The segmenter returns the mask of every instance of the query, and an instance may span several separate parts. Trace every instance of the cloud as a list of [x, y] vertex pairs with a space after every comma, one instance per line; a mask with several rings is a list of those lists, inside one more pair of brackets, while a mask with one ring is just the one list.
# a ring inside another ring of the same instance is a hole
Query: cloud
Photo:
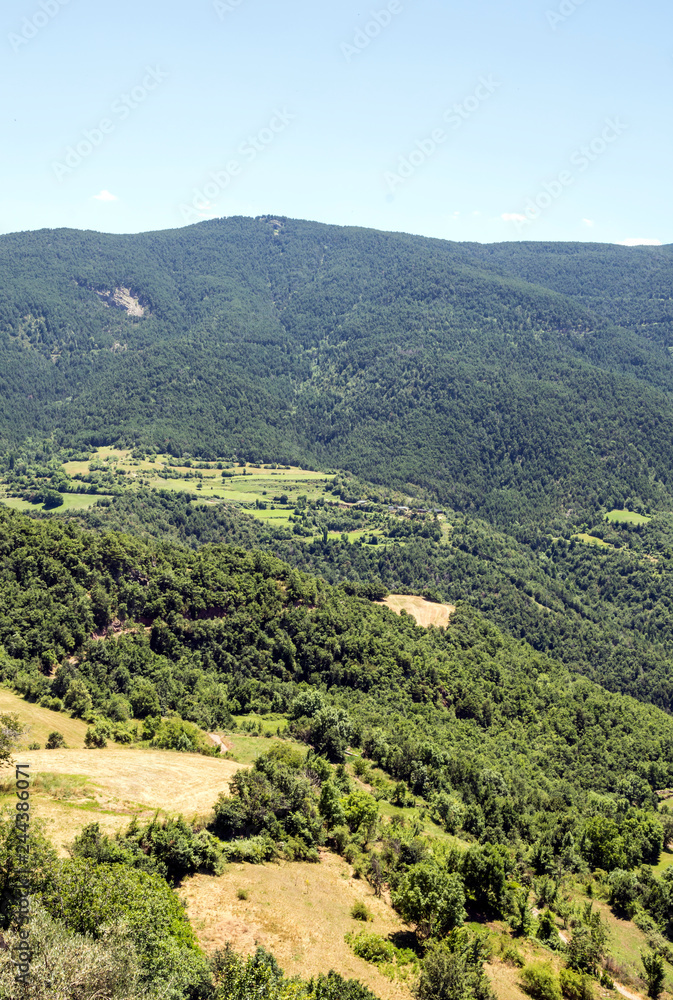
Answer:
[[526, 216], [521, 214], [515, 213], [502, 213], [501, 218], [505, 221], [513, 221], [526, 222]]
[[592, 227], [596, 224], [595, 223], [594, 221], [583, 217], [582, 222], [588, 227]]
[[661, 241], [657, 239], [645, 238], [629, 238], [622, 241], [618, 241], [617, 245], [632, 246], [644, 245], [657, 246], [663, 245]]
[[94, 199], [107, 202], [116, 201], [119, 199], [104, 188], [100, 193], [94, 196], [93, 195]]

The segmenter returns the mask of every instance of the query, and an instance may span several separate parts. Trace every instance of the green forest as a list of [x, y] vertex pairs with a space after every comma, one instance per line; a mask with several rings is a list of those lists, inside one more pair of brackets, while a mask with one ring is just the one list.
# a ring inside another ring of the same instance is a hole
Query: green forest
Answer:
[[[209, 734], [248, 734], [257, 747], [203, 814], [135, 818], [115, 830], [88, 820], [64, 846], [38, 821], [25, 836], [10, 807], [0, 811], [0, 997], [42, 1000], [378, 1000], [370, 986], [334, 967], [296, 975], [265, 946], [204, 948], [182, 892], [190, 878], [264, 866], [320, 866], [328, 852], [407, 928], [386, 938], [374, 930], [367, 904], [354, 903], [348, 951], [418, 1000], [490, 1000], [501, 995], [492, 967], [508, 969], [507, 997], [580, 1000], [612, 995], [616, 980], [656, 997], [673, 984], [673, 809], [673, 588], [673, 259], [670, 248], [548, 243], [464, 244], [265, 216], [216, 220], [179, 230], [125, 236], [61, 230], [0, 236], [0, 689], [57, 720], [43, 749], [71, 752], [58, 726], [81, 725], [86, 755], [122, 749], [211, 763], [240, 759], [214, 745]], [[447, 627], [426, 626], [381, 604], [392, 593], [452, 606]], [[0, 712], [0, 764], [18, 762], [16, 747], [30, 745], [19, 713]], [[26, 891], [31, 899], [29, 993], [15, 975]], [[637, 978], [627, 979], [614, 929], [639, 935]], [[14, 770], [0, 775], [0, 795], [14, 789]]]
[[[589, 245], [502, 244], [493, 248], [284, 219], [224, 219], [163, 233], [117, 236], [62, 230], [0, 236], [0, 440], [8, 450], [31, 438], [86, 447], [115, 443], [183, 454], [340, 468], [387, 487], [420, 486], [456, 509], [476, 511], [501, 526], [600, 507], [622, 507], [627, 496], [653, 506], [670, 505], [673, 367], [671, 363], [673, 262], [669, 247], [597, 247]], [[124, 288], [135, 306], [130, 313], [109, 296]]]

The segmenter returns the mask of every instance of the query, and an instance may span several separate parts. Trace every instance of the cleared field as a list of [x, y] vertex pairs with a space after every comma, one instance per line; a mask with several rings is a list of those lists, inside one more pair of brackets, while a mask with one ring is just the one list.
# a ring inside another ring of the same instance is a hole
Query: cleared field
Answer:
[[613, 522], [620, 523], [643, 524], [652, 518], [626, 509], [620, 510], [614, 509], [606, 515], [606, 520]]
[[614, 549], [612, 545], [599, 538], [586, 533], [578, 533], [580, 534], [573, 535], [572, 538], [588, 545], [605, 548]]
[[50, 710], [26, 701], [8, 689], [0, 687], [0, 713], [16, 713], [24, 724], [30, 727], [22, 744], [26, 749], [31, 742], [37, 742], [44, 745], [50, 732], [57, 731], [63, 735], [69, 747], [83, 750], [87, 724], [78, 719], [72, 719], [68, 715]]
[[101, 794], [107, 805], [125, 810], [151, 809], [173, 814], [196, 815], [208, 813], [220, 792], [228, 790], [230, 777], [243, 765], [231, 761], [191, 754], [168, 751], [133, 749], [111, 746], [103, 749], [22, 751], [22, 762], [30, 764], [31, 774], [51, 773], [84, 776], [101, 789]]
[[[98, 500], [108, 498], [101, 494], [63, 494], [63, 504], [58, 507], [49, 509], [55, 513], [62, 513], [71, 510], [81, 510], [91, 508]], [[35, 504], [16, 498], [8, 497], [6, 498], [0, 498], [0, 502], [6, 506], [22, 512], [31, 511], [36, 512], [45, 510], [44, 504]]]
[[[29, 764], [34, 787], [31, 795], [32, 813], [36, 819], [44, 821], [48, 835], [60, 850], [88, 823], [99, 822], [108, 832], [126, 826], [134, 815], [147, 819], [156, 813], [173, 815], [182, 814], [188, 819], [209, 814], [220, 792], [227, 792], [232, 775], [244, 765], [228, 760], [176, 752], [110, 747], [94, 750], [21, 751], [21, 763]], [[0, 798], [0, 806], [14, 801], [11, 775], [5, 777], [3, 794]]]
[[455, 606], [447, 604], [440, 604], [429, 601], [421, 597], [409, 595], [390, 595], [381, 602], [375, 602], [383, 605], [398, 614], [403, 610], [412, 615], [419, 625], [426, 626], [434, 625], [441, 627], [448, 626], [451, 616], [455, 610]]
[[[344, 940], [345, 933], [365, 928], [383, 936], [406, 930], [405, 925], [382, 899], [377, 901], [367, 883], [352, 878], [352, 870], [342, 858], [321, 850], [321, 864], [283, 862], [263, 865], [232, 865], [218, 878], [196, 875], [181, 885], [181, 894], [187, 901], [189, 916], [200, 943], [209, 952], [230, 941], [237, 950], [250, 954], [258, 943], [272, 951], [287, 974], [309, 976], [334, 969], [346, 977], [359, 979], [384, 1000], [409, 1000], [411, 993], [402, 983], [389, 981], [374, 966], [355, 956]], [[363, 900], [374, 916], [373, 922], [364, 924], [351, 918], [350, 911], [355, 900]], [[247, 901], [236, 898], [239, 888], [249, 893]]]

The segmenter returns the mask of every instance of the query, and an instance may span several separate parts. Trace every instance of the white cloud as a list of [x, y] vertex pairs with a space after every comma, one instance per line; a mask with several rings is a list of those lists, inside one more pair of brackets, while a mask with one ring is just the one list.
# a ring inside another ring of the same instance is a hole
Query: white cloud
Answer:
[[521, 214], [515, 213], [503, 213], [501, 216], [502, 220], [507, 221], [513, 221], [526, 222], [526, 216]]
[[588, 227], [592, 227], [596, 224], [595, 223], [594, 221], [583, 217], [582, 222]]
[[646, 245], [655, 246], [659, 246], [663, 245], [661, 241], [657, 239], [645, 238], [629, 238], [622, 241], [618, 241], [618, 245], [631, 246]]
[[116, 201], [119, 199], [104, 188], [100, 193], [94, 196], [93, 195], [94, 199], [107, 202]]

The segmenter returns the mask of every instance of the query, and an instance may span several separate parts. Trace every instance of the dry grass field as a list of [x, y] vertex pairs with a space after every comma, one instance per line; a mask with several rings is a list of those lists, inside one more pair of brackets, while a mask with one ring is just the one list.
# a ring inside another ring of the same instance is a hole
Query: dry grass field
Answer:
[[[386, 978], [371, 964], [355, 956], [343, 938], [347, 932], [367, 929], [383, 936], [406, 929], [399, 918], [382, 900], [375, 898], [369, 885], [352, 877], [352, 870], [343, 859], [327, 851], [321, 851], [321, 864], [307, 862], [254, 865], [233, 864], [218, 878], [198, 875], [186, 880], [181, 887], [181, 894], [187, 901], [190, 920], [204, 949], [209, 952], [229, 941], [238, 950], [250, 954], [258, 943], [272, 951], [287, 974], [309, 976], [334, 969], [346, 977], [359, 979], [383, 1000], [407, 1000], [412, 995], [404, 984]], [[351, 917], [350, 910], [356, 900], [364, 901], [375, 919], [365, 924]], [[248, 899], [240, 900], [237, 896], [239, 889], [248, 893]]]
[[43, 747], [51, 731], [58, 731], [63, 735], [69, 747], [83, 749], [87, 724], [80, 720], [71, 718], [65, 714], [52, 711], [27, 701], [5, 688], [0, 687], [0, 713], [16, 713], [25, 726], [29, 727], [22, 744], [26, 749], [31, 742], [39, 742]]
[[[104, 830], [111, 832], [127, 825], [133, 815], [146, 819], [155, 814], [182, 814], [189, 818], [208, 814], [221, 791], [227, 791], [232, 776], [243, 764], [227, 760], [191, 754], [110, 745], [104, 749], [84, 749], [84, 741], [87, 725], [83, 722], [27, 702], [5, 689], [0, 689], [0, 712], [15, 712], [30, 729], [14, 759], [30, 765], [32, 783], [31, 806], [34, 819], [43, 822], [47, 834], [63, 854], [65, 845], [88, 823], [98, 822]], [[56, 730], [65, 737], [69, 749], [28, 751], [26, 747], [34, 741], [44, 745], [49, 733]], [[14, 803], [14, 774], [8, 770], [0, 774], [0, 807]]]
[[419, 625], [424, 626], [432, 625], [442, 627], [448, 626], [450, 617], [455, 610], [455, 606], [432, 602], [418, 596], [404, 595], [390, 595], [379, 603], [384, 605], [397, 614], [404, 610], [413, 616]]
[[[31, 797], [32, 817], [44, 823], [46, 833], [63, 855], [65, 847], [85, 825], [97, 821], [105, 831], [112, 832], [126, 826], [134, 815], [146, 820], [156, 813], [175, 815], [181, 813], [188, 819], [209, 814], [220, 792], [228, 790], [230, 777], [243, 765], [227, 760], [175, 752], [112, 747], [99, 750], [62, 750], [21, 752], [21, 763], [29, 763], [33, 787]], [[0, 787], [0, 807], [14, 801], [13, 776], [8, 774]]]

